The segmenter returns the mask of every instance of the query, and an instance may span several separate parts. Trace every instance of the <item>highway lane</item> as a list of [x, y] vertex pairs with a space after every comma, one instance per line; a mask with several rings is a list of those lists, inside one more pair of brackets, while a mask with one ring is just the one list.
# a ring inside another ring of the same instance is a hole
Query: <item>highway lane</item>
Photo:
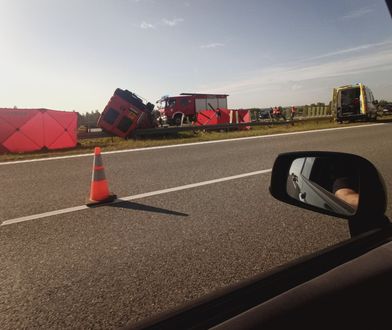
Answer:
[[253, 177], [194, 189], [145, 199], [130, 204], [107, 207], [12, 225], [0, 227], [0, 282], [0, 328], [14, 329], [27, 328], [63, 329], [68, 328], [109, 328], [123, 325], [197, 297], [341, 240], [348, 237], [347, 227], [342, 220], [334, 221], [327, 217], [316, 218], [288, 206], [280, 206], [267, 193], [269, 175]]
[[[140, 319], [251, 276], [303, 255], [348, 238], [348, 230], [344, 221], [298, 209], [275, 201], [268, 193], [269, 173], [142, 199], [110, 207], [103, 207], [0, 227], [0, 328], [112, 328]], [[112, 187], [122, 196], [263, 169], [270, 168], [277, 153], [286, 150], [314, 149], [337, 150], [358, 153], [372, 160], [383, 173], [388, 187], [392, 190], [391, 161], [391, 125], [367, 128], [281, 137], [159, 150], [158, 155], [147, 151], [125, 154], [107, 155], [104, 160]], [[7, 212], [2, 219], [45, 211], [51, 208], [79, 205], [85, 196], [90, 175], [91, 157], [78, 159], [0, 166], [1, 180], [13, 175], [18, 186], [27, 189], [22, 193], [15, 188], [4, 200], [6, 190], [2, 185], [1, 202]], [[87, 176], [86, 182], [73, 173], [59, 171], [68, 168]], [[33, 206], [43, 194], [51, 202]], [[43, 183], [38, 174], [45, 176], [51, 182]], [[63, 205], [52, 196], [63, 196]], [[23, 210], [12, 210], [12, 205], [23, 206]], [[71, 187], [68, 191], [59, 185], [66, 183]], [[85, 191], [77, 196], [78, 188]], [[162, 168], [168, 174], [162, 175]]]
[[[277, 154], [286, 151], [319, 149], [358, 153], [375, 161], [381, 170], [390, 168], [377, 156], [390, 152], [391, 125], [378, 126], [327, 131], [296, 135], [269, 137], [259, 139], [181, 147], [148, 151], [114, 154], [104, 156], [104, 162], [111, 189], [119, 196], [126, 196], [239, 174], [270, 168]], [[0, 221], [23, 216], [84, 204], [88, 195], [91, 177], [92, 157], [75, 158], [0, 166], [0, 197]]]

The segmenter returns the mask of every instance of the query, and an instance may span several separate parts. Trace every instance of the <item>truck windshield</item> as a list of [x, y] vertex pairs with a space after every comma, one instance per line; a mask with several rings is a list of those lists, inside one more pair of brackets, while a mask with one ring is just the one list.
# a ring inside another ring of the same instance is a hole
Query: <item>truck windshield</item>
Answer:
[[167, 107], [174, 107], [176, 103], [176, 100], [174, 99], [170, 99], [166, 101], [167, 103], [166, 102]]

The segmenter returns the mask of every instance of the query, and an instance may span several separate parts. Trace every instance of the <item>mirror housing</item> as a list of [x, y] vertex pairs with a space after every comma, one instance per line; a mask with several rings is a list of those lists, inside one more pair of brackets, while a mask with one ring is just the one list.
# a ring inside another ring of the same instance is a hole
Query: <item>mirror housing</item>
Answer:
[[[275, 198], [286, 203], [317, 212], [340, 218], [344, 218], [349, 220], [350, 231], [353, 236], [371, 229], [377, 228], [389, 221], [385, 216], [387, 201], [387, 196], [383, 178], [373, 164], [367, 160], [359, 156], [351, 154], [334, 152], [308, 151], [302, 152], [295, 152], [280, 154], [275, 161], [272, 171], [271, 179], [270, 192]], [[343, 214], [337, 212], [332, 209], [328, 209], [313, 205], [292, 197], [287, 193], [287, 184], [290, 170], [294, 160], [302, 158], [313, 158], [311, 157], [327, 159], [331, 162], [351, 164], [355, 166], [355, 171], [358, 171], [360, 178], [360, 194], [358, 204], [356, 208], [352, 214], [347, 213]]]

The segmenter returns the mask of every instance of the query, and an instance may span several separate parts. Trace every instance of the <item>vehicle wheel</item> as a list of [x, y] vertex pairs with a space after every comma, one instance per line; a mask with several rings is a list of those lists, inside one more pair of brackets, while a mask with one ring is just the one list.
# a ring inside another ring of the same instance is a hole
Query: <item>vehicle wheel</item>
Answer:
[[182, 122], [182, 116], [180, 115], [176, 115], [174, 118], [174, 124], [177, 126], [181, 126]]

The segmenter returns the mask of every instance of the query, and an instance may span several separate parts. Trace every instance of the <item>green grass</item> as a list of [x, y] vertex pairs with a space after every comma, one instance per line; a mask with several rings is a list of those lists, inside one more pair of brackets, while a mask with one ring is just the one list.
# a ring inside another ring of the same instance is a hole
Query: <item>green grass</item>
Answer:
[[103, 151], [107, 151], [139, 148], [197, 142], [236, 138], [284, 133], [291, 132], [329, 128], [357, 125], [360, 125], [364, 123], [356, 123], [340, 125], [327, 118], [310, 121], [299, 122], [294, 125], [274, 126], [270, 127], [266, 126], [255, 126], [248, 130], [224, 132], [211, 131], [209, 132], [181, 132], [168, 136], [153, 137], [134, 140], [125, 140], [118, 137], [111, 137], [92, 139], [84, 139], [79, 141], [79, 145], [75, 148], [71, 149], [54, 151], [11, 154], [6, 154], [0, 155], [0, 162], [29, 159], [71, 155], [75, 154], [92, 153], [95, 146], [100, 146]]

